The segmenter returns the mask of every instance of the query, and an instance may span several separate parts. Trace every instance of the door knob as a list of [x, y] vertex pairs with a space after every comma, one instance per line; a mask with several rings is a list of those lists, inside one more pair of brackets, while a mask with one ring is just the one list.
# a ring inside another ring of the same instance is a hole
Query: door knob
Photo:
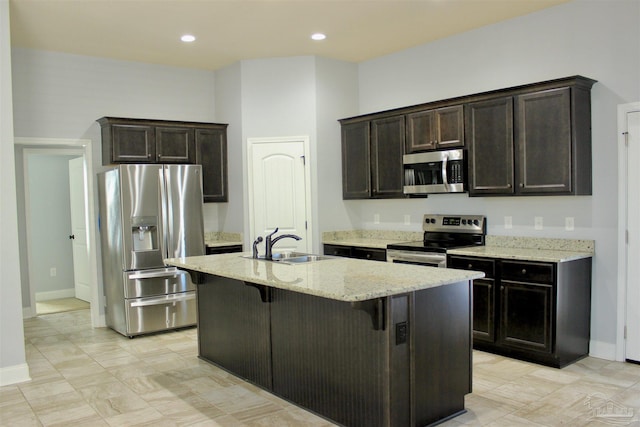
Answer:
[[73, 239], [71, 240], [75, 239], [75, 235], [73, 234], [71, 235], [69, 235], [69, 239]]

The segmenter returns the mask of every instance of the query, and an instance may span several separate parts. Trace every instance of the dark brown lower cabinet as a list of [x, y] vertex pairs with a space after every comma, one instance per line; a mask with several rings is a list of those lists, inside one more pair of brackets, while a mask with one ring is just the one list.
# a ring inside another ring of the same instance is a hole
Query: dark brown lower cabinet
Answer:
[[591, 257], [559, 263], [511, 260], [449, 255], [448, 266], [461, 269], [483, 271], [487, 277], [473, 281], [473, 328], [474, 348], [555, 367], [563, 367], [588, 355], [589, 351], [591, 298]]
[[386, 249], [385, 249], [351, 246], [336, 245], [330, 244], [324, 244], [323, 250], [325, 255], [340, 256], [345, 257], [379, 261], [386, 261]]
[[318, 297], [207, 274], [201, 276], [197, 287], [199, 356], [255, 384], [272, 393], [341, 425], [355, 427], [424, 426], [436, 424], [464, 412], [464, 396], [471, 392], [471, 352], [470, 283], [466, 281], [424, 290], [357, 302], [348, 302]]

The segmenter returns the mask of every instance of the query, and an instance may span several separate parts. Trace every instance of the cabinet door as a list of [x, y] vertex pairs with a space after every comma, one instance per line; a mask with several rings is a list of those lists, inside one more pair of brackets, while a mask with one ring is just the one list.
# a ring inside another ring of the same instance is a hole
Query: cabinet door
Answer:
[[343, 125], [341, 129], [342, 139], [342, 173], [343, 199], [356, 199], [369, 198], [371, 194], [370, 144], [369, 121]]
[[435, 110], [436, 138], [438, 148], [452, 148], [464, 146], [464, 132], [463, 105], [446, 107]]
[[524, 194], [529, 193], [570, 193], [572, 189], [571, 175], [572, 167], [571, 101], [570, 87], [550, 90], [516, 96], [517, 167], [519, 180], [517, 192]]
[[111, 124], [112, 142], [112, 163], [155, 163], [156, 155], [155, 131], [153, 126], [139, 125]]
[[181, 127], [156, 127], [155, 131], [156, 139], [156, 151], [158, 163], [168, 163], [191, 164], [195, 163], [195, 149], [193, 129]]
[[436, 149], [435, 131], [436, 125], [434, 119], [435, 115], [433, 110], [429, 110], [408, 114], [406, 117], [406, 153], [410, 153]]
[[469, 152], [469, 192], [471, 196], [477, 196], [489, 194], [513, 194], [514, 172], [513, 121], [513, 99], [508, 97], [468, 104], [465, 111], [466, 142]]
[[501, 280], [501, 317], [499, 339], [502, 346], [548, 353], [552, 353], [553, 306], [552, 291], [554, 286], [546, 284], [526, 283], [507, 280]]
[[492, 259], [468, 257], [463, 256], [449, 255], [447, 262], [447, 266], [453, 268], [460, 269], [481, 271], [485, 273], [485, 278], [473, 280], [473, 335], [474, 341], [479, 341], [491, 343], [495, 342], [496, 318], [496, 311], [495, 302], [496, 298], [495, 283], [496, 262]]
[[473, 339], [490, 343], [495, 342], [495, 284], [493, 279], [482, 278], [484, 279], [477, 279], [473, 281]]
[[227, 152], [226, 129], [195, 129], [195, 141], [196, 163], [202, 165], [203, 193], [204, 202], [228, 202], [227, 163]]
[[372, 196], [380, 198], [404, 197], [403, 188], [404, 183], [403, 178], [403, 159], [405, 132], [405, 126], [404, 115], [371, 121], [371, 160], [372, 182]]

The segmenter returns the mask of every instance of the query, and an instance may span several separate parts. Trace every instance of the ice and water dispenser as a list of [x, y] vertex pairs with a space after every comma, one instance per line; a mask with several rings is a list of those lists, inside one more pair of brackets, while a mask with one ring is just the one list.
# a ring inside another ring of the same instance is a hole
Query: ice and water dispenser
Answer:
[[132, 235], [132, 247], [134, 252], [149, 251], [159, 250], [158, 239], [158, 218], [154, 216], [148, 217], [132, 217], [132, 227], [131, 231]]

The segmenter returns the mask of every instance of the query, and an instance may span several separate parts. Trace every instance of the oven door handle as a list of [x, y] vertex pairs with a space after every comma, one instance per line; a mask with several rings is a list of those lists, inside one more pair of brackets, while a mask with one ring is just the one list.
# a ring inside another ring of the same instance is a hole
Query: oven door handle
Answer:
[[400, 261], [422, 263], [435, 263], [439, 264], [446, 261], [446, 255], [436, 255], [409, 253], [404, 252], [400, 253], [398, 252], [388, 251], [388, 257], [391, 262], [396, 261]]

